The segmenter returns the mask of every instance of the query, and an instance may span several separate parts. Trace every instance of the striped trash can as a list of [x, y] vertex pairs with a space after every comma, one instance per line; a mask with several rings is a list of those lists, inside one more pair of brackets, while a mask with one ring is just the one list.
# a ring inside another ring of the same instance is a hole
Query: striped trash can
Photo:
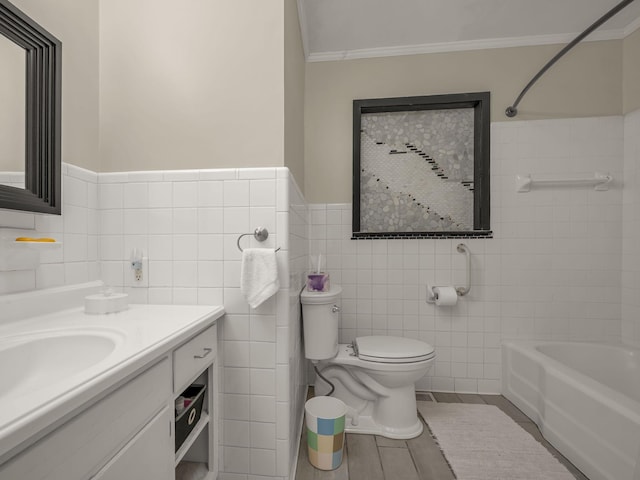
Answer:
[[308, 400], [305, 405], [305, 420], [307, 432], [308, 456], [310, 463], [316, 468], [322, 470], [333, 470], [339, 467], [342, 461], [344, 441], [344, 437], [346, 406], [341, 400], [332, 397], [320, 396]]

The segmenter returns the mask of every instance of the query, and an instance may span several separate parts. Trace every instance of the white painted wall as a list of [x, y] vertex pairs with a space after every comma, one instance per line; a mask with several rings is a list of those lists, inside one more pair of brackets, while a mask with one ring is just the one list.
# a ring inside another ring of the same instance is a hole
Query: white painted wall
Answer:
[[101, 172], [187, 168], [251, 167], [284, 166], [284, 26], [283, 1], [245, 0], [188, 0], [177, 5], [169, 0], [111, 0], [100, 2], [100, 94]]
[[[356, 99], [381, 98], [491, 91], [491, 119], [495, 122], [509, 121], [503, 113], [531, 78], [561, 47], [545, 46], [511, 48], [312, 63], [307, 64], [305, 98], [305, 194], [308, 201], [314, 203], [344, 203], [352, 201], [352, 102]], [[622, 114], [622, 41], [582, 43], [546, 74], [531, 90], [519, 106], [519, 114], [513, 121], [616, 115]]]
[[284, 130], [285, 152], [284, 165], [289, 169], [299, 185], [304, 189], [304, 116], [305, 62], [298, 16], [297, 0], [284, 0], [285, 35], [284, 42]]

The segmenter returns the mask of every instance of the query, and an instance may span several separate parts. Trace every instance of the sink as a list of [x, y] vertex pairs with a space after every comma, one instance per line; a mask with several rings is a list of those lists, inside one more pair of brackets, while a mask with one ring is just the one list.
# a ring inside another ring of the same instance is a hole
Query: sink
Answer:
[[122, 338], [116, 331], [106, 330], [87, 330], [79, 331], [67, 331], [39, 332], [0, 339], [0, 396], [11, 395], [21, 396], [62, 381], [88, 369], [106, 359], [122, 342]]

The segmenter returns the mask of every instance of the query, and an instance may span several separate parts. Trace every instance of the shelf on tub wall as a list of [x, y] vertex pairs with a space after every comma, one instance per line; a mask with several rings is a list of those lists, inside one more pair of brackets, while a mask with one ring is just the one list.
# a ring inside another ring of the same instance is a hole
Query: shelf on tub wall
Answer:
[[[62, 248], [62, 242], [54, 241], [45, 241], [34, 239], [32, 240], [18, 241], [14, 238], [0, 238], [0, 271], [13, 271], [32, 270], [38, 267], [40, 263], [39, 252], [47, 250]], [[26, 237], [17, 237], [21, 239]]]
[[[5, 238], [1, 239], [4, 246], [14, 246], [18, 248], [34, 248], [39, 249], [54, 248], [58, 248], [62, 246], [62, 242], [57, 241], [51, 237], [18, 237], [14, 239]], [[25, 240], [18, 240], [22, 238], [25, 238]], [[27, 238], [31, 238], [28, 241]]]

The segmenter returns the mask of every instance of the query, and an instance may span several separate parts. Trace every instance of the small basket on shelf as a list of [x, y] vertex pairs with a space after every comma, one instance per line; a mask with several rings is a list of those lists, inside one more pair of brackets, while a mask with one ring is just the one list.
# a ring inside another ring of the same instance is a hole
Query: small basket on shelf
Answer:
[[175, 427], [175, 450], [178, 450], [198, 422], [201, 416], [204, 399], [204, 394], [206, 390], [206, 385], [193, 384], [186, 389], [180, 396], [190, 403], [179, 414], [176, 410]]

